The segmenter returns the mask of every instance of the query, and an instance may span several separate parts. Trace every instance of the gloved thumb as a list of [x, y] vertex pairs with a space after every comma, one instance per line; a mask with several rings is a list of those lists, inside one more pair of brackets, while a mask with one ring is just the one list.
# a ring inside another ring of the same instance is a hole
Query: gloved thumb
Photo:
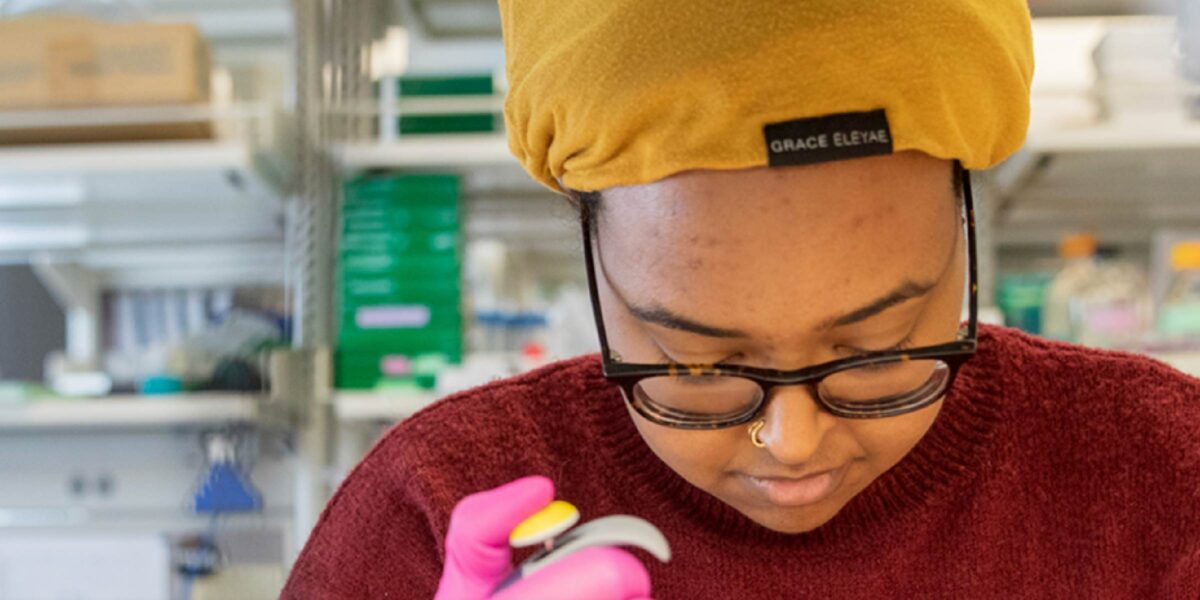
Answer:
[[550, 479], [540, 476], [529, 476], [511, 482], [502, 486], [468, 496], [457, 504], [451, 516], [446, 539], [446, 556], [444, 570], [436, 599], [486, 598], [490, 591], [512, 571], [509, 533], [521, 522], [554, 501], [554, 486]]

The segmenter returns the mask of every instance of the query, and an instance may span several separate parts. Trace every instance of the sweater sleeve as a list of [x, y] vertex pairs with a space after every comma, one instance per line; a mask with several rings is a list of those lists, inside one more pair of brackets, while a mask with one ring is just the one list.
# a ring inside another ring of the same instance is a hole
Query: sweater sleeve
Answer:
[[[295, 565], [281, 597], [288, 599], [412, 599], [433, 597], [442, 572], [445, 533], [455, 504], [468, 494], [492, 488], [525, 475], [544, 474], [561, 483], [566, 478], [557, 476], [574, 455], [560, 453], [557, 447], [581, 448], [579, 433], [569, 425], [579, 421], [578, 409], [562, 399], [575, 397], [578, 372], [592, 373], [594, 361], [584, 359], [545, 369], [443, 399], [404, 420], [387, 432], [349, 475], [324, 510]], [[534, 415], [546, 415], [546, 406], [556, 406], [550, 421], [565, 425], [542, 428]]]
[[1143, 410], [1151, 416], [1150, 423], [1154, 426], [1147, 430], [1127, 429], [1126, 434], [1152, 441], [1145, 446], [1145, 466], [1160, 465], [1166, 467], [1147, 471], [1154, 473], [1142, 486], [1148, 493], [1143, 505], [1152, 515], [1153, 525], [1146, 533], [1148, 550], [1161, 552], [1167, 561], [1159, 589], [1152, 597], [1190, 600], [1200, 598], [1200, 380], [1160, 367], [1141, 382]]
[[1190, 555], [1183, 558], [1166, 574], [1160, 591], [1152, 596], [1157, 598], [1186, 600], [1200, 598], [1200, 548]]
[[433, 598], [440, 577], [442, 561], [437, 540], [425, 510], [421, 492], [414, 490], [415, 478], [387, 448], [392, 445], [380, 443], [349, 475], [323, 511], [292, 571], [281, 595], [284, 600], [396, 599]]
[[1020, 444], [1034, 453], [1022, 460], [1045, 461], [1036, 470], [1063, 495], [1053, 508], [1059, 518], [1080, 524], [1070, 544], [1090, 548], [1120, 597], [1200, 599], [1200, 381], [1156, 361], [1137, 355], [1088, 349], [1038, 340], [1027, 340], [1020, 366], [1044, 378], [1031, 387], [1036, 408], [1024, 422], [1031, 436]]

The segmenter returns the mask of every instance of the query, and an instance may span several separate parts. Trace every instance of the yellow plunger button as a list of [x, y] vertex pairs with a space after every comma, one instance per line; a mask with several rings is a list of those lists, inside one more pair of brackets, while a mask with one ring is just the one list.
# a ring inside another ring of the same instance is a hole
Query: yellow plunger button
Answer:
[[515, 548], [531, 546], [548, 541], [568, 530], [580, 520], [580, 514], [576, 507], [566, 501], [556, 500], [548, 505], [519, 524], [513, 529], [510, 535], [510, 545]]

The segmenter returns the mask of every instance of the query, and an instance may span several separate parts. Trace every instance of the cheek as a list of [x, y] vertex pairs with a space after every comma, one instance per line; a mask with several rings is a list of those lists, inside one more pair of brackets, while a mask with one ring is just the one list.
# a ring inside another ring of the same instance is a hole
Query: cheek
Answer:
[[627, 406], [630, 415], [643, 438], [654, 453], [673, 470], [690, 483], [702, 489], [711, 490], [731, 466], [737, 464], [737, 453], [743, 450], [745, 431], [738, 427], [714, 430], [683, 430], [661, 426], [644, 419]]
[[851, 430], [854, 437], [866, 456], [867, 467], [871, 472], [867, 474], [868, 482], [889, 469], [905, 457], [928, 431], [934, 422], [941, 409], [942, 400], [930, 406], [915, 412], [887, 419], [873, 420], [844, 420]]

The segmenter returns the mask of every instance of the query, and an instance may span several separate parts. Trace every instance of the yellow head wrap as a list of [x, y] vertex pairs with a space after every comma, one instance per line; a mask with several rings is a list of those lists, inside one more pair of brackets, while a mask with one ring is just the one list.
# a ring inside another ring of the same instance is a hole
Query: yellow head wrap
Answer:
[[737, 169], [769, 165], [802, 164], [915, 149], [937, 157], [960, 160], [969, 170], [991, 167], [1015, 151], [1023, 142], [1027, 126], [1033, 64], [1030, 17], [1024, 0], [532, 0], [499, 0], [504, 32], [509, 91], [504, 110], [510, 149], [533, 177], [549, 187], [587, 191], [649, 182], [692, 169]]

